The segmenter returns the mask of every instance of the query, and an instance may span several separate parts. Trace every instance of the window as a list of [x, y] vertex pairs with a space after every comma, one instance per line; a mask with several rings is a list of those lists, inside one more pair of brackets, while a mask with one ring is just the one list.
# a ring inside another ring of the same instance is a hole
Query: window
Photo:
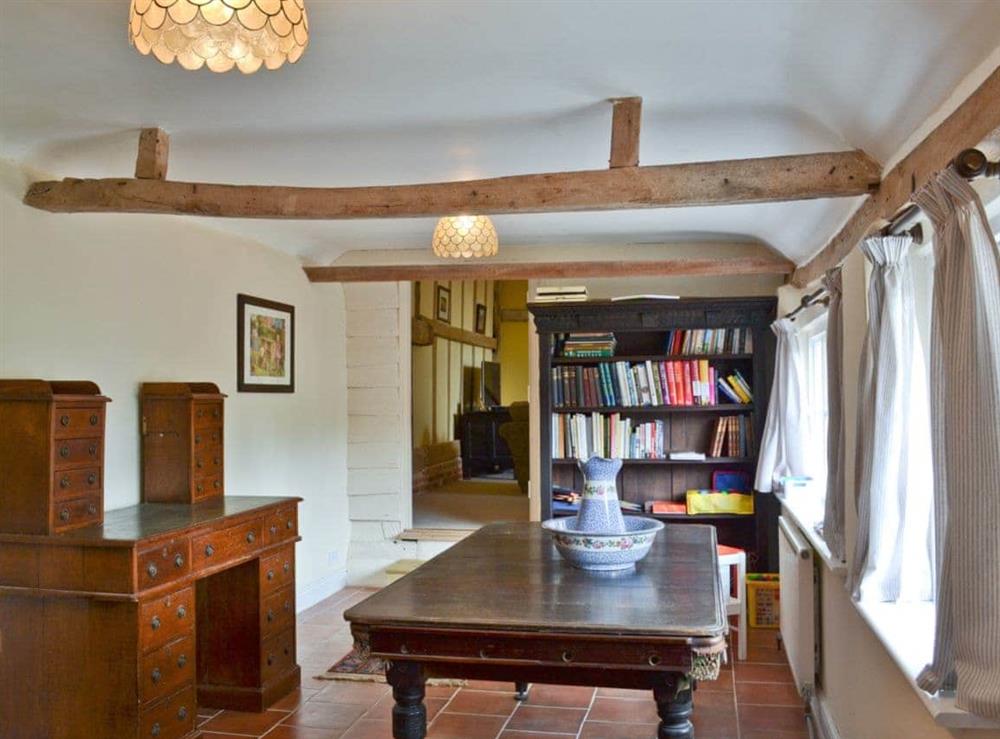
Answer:
[[803, 344], [803, 354], [805, 358], [804, 377], [806, 423], [808, 431], [806, 442], [806, 456], [809, 475], [815, 481], [811, 487], [821, 496], [825, 493], [827, 458], [828, 403], [827, 386], [827, 354], [826, 350], [827, 324], [826, 311], [809, 321], [801, 330], [799, 336]]

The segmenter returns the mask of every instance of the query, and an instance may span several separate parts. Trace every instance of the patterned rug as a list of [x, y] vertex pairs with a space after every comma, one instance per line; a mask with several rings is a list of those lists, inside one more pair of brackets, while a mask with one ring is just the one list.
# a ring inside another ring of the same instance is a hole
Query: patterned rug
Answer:
[[[357, 651], [355, 647], [339, 660], [325, 673], [316, 677], [323, 680], [386, 682], [385, 673], [385, 662], [376, 657], [363, 658]], [[466, 684], [465, 680], [439, 678], [431, 678], [426, 681], [426, 685], [447, 686], [462, 686]]]

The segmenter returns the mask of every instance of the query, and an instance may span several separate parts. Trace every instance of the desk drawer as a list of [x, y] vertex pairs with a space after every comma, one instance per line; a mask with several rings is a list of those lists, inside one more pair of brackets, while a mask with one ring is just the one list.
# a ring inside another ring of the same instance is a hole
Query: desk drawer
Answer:
[[195, 600], [193, 587], [187, 587], [167, 595], [139, 604], [139, 623], [140, 645], [144, 653], [155, 650], [183, 635], [192, 633], [195, 623]]
[[191, 685], [152, 707], [141, 713], [139, 739], [177, 739], [194, 731], [196, 714], [195, 687]]
[[194, 472], [195, 476], [206, 476], [210, 475], [221, 474], [223, 466], [223, 448], [220, 446], [201, 448], [195, 451], [194, 456]]
[[193, 438], [193, 448], [196, 453], [204, 449], [221, 445], [223, 440], [223, 432], [221, 427], [212, 428], [196, 429]]
[[260, 591], [262, 596], [268, 595], [288, 585], [293, 585], [295, 580], [294, 561], [294, 546], [288, 546], [276, 553], [261, 560], [260, 567]]
[[194, 427], [198, 429], [210, 427], [221, 426], [223, 422], [223, 403], [219, 401], [194, 402]]
[[261, 636], [265, 639], [294, 625], [295, 617], [295, 596], [294, 587], [288, 586], [266, 597], [262, 601], [260, 612], [260, 622]]
[[295, 538], [297, 534], [297, 506], [293, 505], [268, 515], [265, 519], [265, 541], [268, 545]]
[[102, 470], [100, 466], [87, 468], [64, 470], [55, 474], [53, 480], [52, 492], [53, 498], [58, 500], [72, 498], [87, 493], [100, 493], [102, 486]]
[[56, 405], [53, 414], [53, 436], [58, 439], [65, 438], [98, 437], [103, 436], [104, 418], [104, 406], [83, 407], [63, 406]]
[[57, 533], [64, 531], [98, 523], [103, 513], [101, 495], [99, 491], [77, 499], [60, 501], [53, 506], [51, 514], [53, 531]]
[[296, 657], [295, 638], [295, 629], [293, 628], [263, 641], [261, 648], [261, 669], [262, 681], [265, 685], [269, 682], [279, 677], [294, 666]]
[[260, 519], [255, 519], [245, 524], [202, 535], [194, 539], [193, 546], [194, 565], [198, 569], [210, 567], [244, 557], [256, 551], [262, 546], [261, 541], [262, 523]]
[[99, 437], [80, 439], [63, 439], [55, 441], [52, 446], [53, 464], [54, 469], [58, 470], [76, 467], [99, 465], [103, 459], [102, 447], [103, 439]]
[[159, 586], [187, 575], [190, 571], [191, 562], [190, 551], [190, 542], [186, 539], [177, 539], [150, 549], [139, 552], [137, 566], [139, 589], [143, 590]]
[[184, 685], [193, 684], [195, 679], [195, 645], [193, 635], [188, 635], [170, 643], [143, 657], [140, 675], [140, 702], [147, 703], [172, 693]]
[[212, 475], [196, 477], [194, 481], [194, 498], [197, 500], [207, 497], [221, 494], [223, 483], [221, 477], [221, 472]]

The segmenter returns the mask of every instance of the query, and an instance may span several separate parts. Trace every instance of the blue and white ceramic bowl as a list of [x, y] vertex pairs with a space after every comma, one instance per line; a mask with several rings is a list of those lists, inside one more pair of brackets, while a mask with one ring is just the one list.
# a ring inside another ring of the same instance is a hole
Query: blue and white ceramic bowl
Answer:
[[563, 558], [573, 566], [581, 569], [599, 571], [614, 571], [630, 569], [647, 554], [657, 534], [665, 526], [661, 521], [637, 516], [624, 516], [625, 533], [598, 533], [575, 530], [577, 517], [555, 518], [542, 522], [542, 527], [551, 533], [555, 546]]

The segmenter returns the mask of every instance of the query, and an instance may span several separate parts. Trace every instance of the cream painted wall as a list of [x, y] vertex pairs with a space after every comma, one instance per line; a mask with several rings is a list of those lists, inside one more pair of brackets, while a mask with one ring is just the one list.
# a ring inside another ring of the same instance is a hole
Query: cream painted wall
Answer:
[[[818, 697], [842, 739], [998, 739], [1000, 732], [985, 730], [949, 730], [936, 724], [898, 667], [855, 608], [845, 588], [844, 577], [821, 566], [822, 671]], [[866, 264], [862, 253], [856, 248], [843, 263], [844, 351], [844, 402], [846, 441], [845, 473], [849, 503], [846, 509], [846, 535], [848, 557], [853, 552], [857, 523], [853, 501], [854, 458], [860, 358], [867, 322], [866, 299]], [[802, 294], [816, 289], [815, 285], [799, 292], [789, 287], [779, 289], [779, 313], [787, 312], [797, 305]]]
[[527, 321], [515, 321], [503, 320], [503, 310], [522, 310], [526, 308], [528, 284], [526, 280], [497, 281], [498, 293], [498, 307], [502, 313], [499, 325], [499, 345], [497, 360], [501, 366], [501, 387], [502, 405], [507, 406], [513, 403], [528, 400], [528, 346], [529, 338]]
[[[300, 511], [302, 541], [297, 548], [297, 581], [300, 609], [340, 588], [345, 581], [349, 531], [345, 489], [347, 444], [344, 304], [340, 285], [309, 285], [296, 259], [238, 236], [210, 230], [189, 219], [160, 216], [55, 215], [28, 208], [20, 202], [29, 179], [19, 168], [0, 160], [0, 376], [94, 380], [111, 399], [107, 419], [105, 504], [108, 510], [140, 502], [140, 456], [137, 395], [140, 382], [155, 380], [213, 381], [227, 394], [225, 489], [231, 495], [297, 495], [304, 498]], [[294, 394], [236, 393], [236, 294], [240, 292], [289, 303], [296, 307], [296, 390]]]

